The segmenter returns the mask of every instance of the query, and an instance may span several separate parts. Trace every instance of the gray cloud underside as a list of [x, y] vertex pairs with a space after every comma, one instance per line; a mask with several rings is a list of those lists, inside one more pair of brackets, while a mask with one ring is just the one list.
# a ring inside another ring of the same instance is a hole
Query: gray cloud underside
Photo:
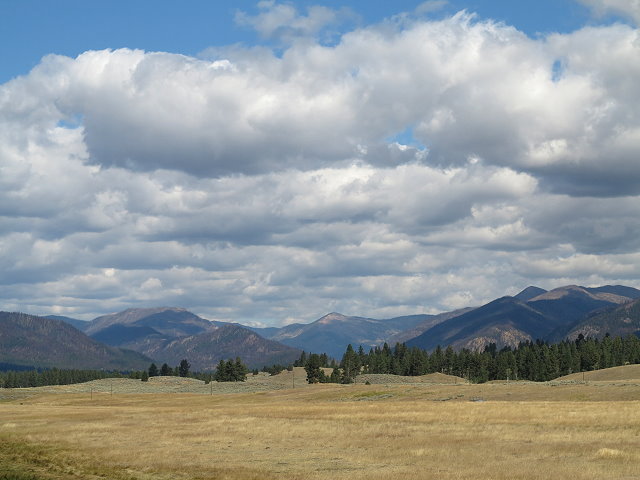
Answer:
[[533, 39], [506, 25], [477, 21], [465, 12], [438, 22], [404, 16], [401, 21], [351, 30], [329, 46], [302, 34], [317, 34], [323, 24], [340, 22], [330, 10], [311, 10], [298, 18], [296, 32], [277, 30], [282, 15], [299, 15], [267, 1], [260, 16], [239, 19], [268, 36], [284, 35], [287, 45], [280, 57], [263, 48], [232, 47], [210, 60], [130, 50], [88, 51], [75, 59], [48, 55], [31, 73], [0, 86], [0, 284], [2, 309], [74, 315], [87, 317], [132, 306], [181, 305], [212, 318], [269, 323], [308, 321], [328, 311], [377, 316], [439, 311], [475, 304], [534, 283], [547, 288], [562, 283], [636, 283], [640, 257], [640, 105], [640, 41], [637, 28], [618, 24]]

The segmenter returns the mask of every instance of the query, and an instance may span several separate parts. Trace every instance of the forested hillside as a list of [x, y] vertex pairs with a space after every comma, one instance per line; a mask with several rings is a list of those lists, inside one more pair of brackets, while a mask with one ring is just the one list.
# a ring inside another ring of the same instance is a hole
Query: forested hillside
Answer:
[[634, 335], [630, 335], [623, 338], [606, 336], [602, 340], [580, 336], [574, 341], [566, 340], [556, 344], [549, 344], [541, 341], [521, 343], [517, 348], [506, 347], [497, 351], [495, 344], [490, 344], [481, 352], [466, 350], [456, 351], [450, 346], [445, 349], [438, 347], [431, 353], [415, 347], [408, 347], [404, 344], [398, 344], [392, 349], [387, 344], [370, 350], [367, 354], [361, 347], [357, 352], [349, 346], [342, 359], [340, 366], [344, 373], [343, 380], [349, 382], [358, 372], [367, 373], [378, 373], [415, 376], [438, 372], [464, 377], [473, 382], [485, 382], [490, 380], [507, 379], [546, 381], [576, 372], [594, 370], [616, 366], [640, 363], [640, 338]]

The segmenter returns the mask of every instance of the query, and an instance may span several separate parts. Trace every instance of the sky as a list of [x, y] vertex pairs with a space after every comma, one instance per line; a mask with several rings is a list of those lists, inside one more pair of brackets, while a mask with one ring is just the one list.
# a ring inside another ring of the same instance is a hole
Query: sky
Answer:
[[136, 307], [179, 306], [210, 319], [268, 326], [310, 322], [329, 312], [382, 318], [421, 313], [436, 313], [479, 304], [533, 285], [548, 289], [569, 284], [591, 285], [618, 284], [640, 287], [640, 0], [437, 1], [160, 1], [0, 0], [0, 310], [63, 315], [83, 319]]

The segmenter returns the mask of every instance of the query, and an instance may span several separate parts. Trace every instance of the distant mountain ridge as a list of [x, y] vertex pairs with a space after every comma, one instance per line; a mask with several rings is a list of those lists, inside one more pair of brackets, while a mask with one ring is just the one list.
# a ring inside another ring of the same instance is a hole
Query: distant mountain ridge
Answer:
[[[397, 342], [430, 350], [438, 345], [480, 350], [492, 342], [500, 348], [538, 339], [556, 341], [583, 333], [597, 335], [638, 332], [633, 301], [640, 299], [640, 290], [622, 285], [607, 285], [595, 288], [568, 285], [550, 290], [529, 286], [514, 296], [500, 298], [483, 305], [434, 315], [422, 314], [383, 319], [343, 315], [334, 311], [308, 324], [299, 323], [278, 327], [259, 328], [206, 320], [182, 308], [168, 307], [128, 309], [118, 313], [101, 316], [90, 322], [80, 322], [80, 326], [95, 339], [110, 345], [134, 350], [158, 361], [173, 363], [185, 357], [197, 368], [209, 368], [221, 358], [240, 356], [255, 367], [276, 363], [289, 363], [299, 356], [300, 351], [326, 353], [339, 361], [348, 344], [369, 348], [386, 342], [392, 346]], [[72, 324], [73, 319], [58, 317]]]
[[123, 370], [148, 368], [151, 359], [137, 352], [111, 347], [100, 343], [90, 338], [72, 326], [60, 320], [18, 313], [0, 312], [0, 362], [29, 366], [86, 369]]
[[513, 297], [525, 302], [530, 300], [540, 295], [547, 293], [547, 290], [534, 286], [528, 286], [523, 290]]
[[187, 358], [195, 370], [213, 370], [220, 360], [225, 360], [239, 357], [251, 368], [259, 368], [276, 364], [288, 365], [300, 357], [301, 350], [271, 340], [265, 339], [249, 329], [233, 324], [222, 326], [216, 326], [206, 332], [196, 335], [176, 338], [160, 345], [146, 349], [147, 354], [168, 363], [177, 365], [182, 358]]
[[131, 308], [118, 313], [101, 316], [91, 321], [85, 330], [88, 335], [92, 335], [113, 325], [135, 325], [139, 327], [144, 326], [152, 328], [160, 333], [171, 336], [179, 336], [192, 335], [204, 332], [211, 326], [211, 322], [200, 317], [190, 312], [183, 308], [169, 307], [160, 307], [156, 308]]
[[495, 343], [499, 349], [505, 346], [516, 347], [521, 341], [546, 340], [559, 341], [566, 337], [573, 325], [596, 312], [603, 311], [627, 304], [640, 296], [640, 290], [622, 286], [607, 286], [592, 288], [570, 285], [547, 291], [534, 287], [528, 287], [514, 297], [504, 297], [440, 323], [407, 342], [407, 345], [430, 350], [439, 345], [443, 347], [450, 345], [457, 349], [465, 348], [479, 350], [491, 343]]
[[254, 328], [252, 329], [268, 338], [309, 352], [326, 353], [330, 356], [340, 360], [348, 344], [370, 347], [380, 345], [402, 332], [428, 320], [433, 315], [416, 315], [397, 317], [385, 320], [343, 315], [339, 313], [332, 312], [308, 324], [293, 324], [277, 329], [264, 329]]
[[599, 312], [591, 316], [572, 326], [566, 336], [570, 339], [575, 339], [581, 334], [585, 337], [603, 338], [607, 334], [614, 336], [625, 336], [631, 334], [640, 335], [640, 299], [638, 299], [603, 312]]
[[503, 297], [463, 314], [445, 321], [429, 329], [425, 332], [407, 342], [407, 346], [414, 346], [431, 351], [439, 345], [444, 347], [450, 345], [457, 349], [467, 348], [473, 350], [483, 349], [488, 343], [496, 343], [499, 348], [508, 345], [513, 346], [523, 341], [531, 340], [540, 332], [544, 332], [547, 328], [545, 316], [530, 307], [524, 302], [514, 297]]
[[77, 329], [84, 332], [85, 328], [88, 326], [89, 322], [64, 316], [56, 315], [47, 315], [43, 317], [46, 318], [55, 320], [59, 320], [71, 325]]
[[85, 331], [93, 338], [111, 345], [133, 350], [155, 359], [159, 362], [174, 365], [184, 358], [188, 359], [193, 368], [199, 370], [212, 370], [220, 360], [239, 357], [251, 368], [280, 363], [289, 364], [300, 356], [301, 350], [266, 339], [242, 325], [206, 320], [182, 308], [168, 307], [158, 308], [134, 308], [99, 317], [90, 322]]

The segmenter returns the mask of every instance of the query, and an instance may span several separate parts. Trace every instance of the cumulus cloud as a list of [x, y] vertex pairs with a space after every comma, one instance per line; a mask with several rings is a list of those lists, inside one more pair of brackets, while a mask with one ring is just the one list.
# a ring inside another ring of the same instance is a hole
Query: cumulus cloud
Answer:
[[634, 21], [636, 25], [640, 24], [640, 0], [577, 0], [591, 8], [596, 15], [603, 16], [609, 13], [611, 13], [624, 16]]
[[347, 8], [336, 10], [323, 6], [317, 5], [308, 7], [306, 15], [300, 13], [293, 3], [277, 3], [273, 0], [263, 0], [257, 3], [259, 14], [251, 15], [243, 11], [237, 11], [235, 17], [236, 23], [255, 29], [265, 39], [275, 39], [287, 43], [298, 39], [317, 38], [321, 32], [325, 32], [330, 37], [332, 32], [326, 32], [327, 27], [336, 26], [350, 18], [354, 18], [355, 14]]
[[[624, 25], [599, 26], [532, 39], [512, 27], [479, 19], [465, 12], [439, 20], [406, 14], [400, 22], [354, 28], [328, 45], [317, 34], [336, 19], [336, 12], [310, 9], [301, 15], [292, 4], [262, 2], [257, 15], [238, 18], [270, 37], [294, 35], [282, 52], [237, 46], [206, 60], [166, 53], [124, 49], [85, 52], [74, 59], [51, 54], [28, 74], [0, 86], [0, 299], [3, 309], [88, 317], [133, 306], [178, 305], [215, 319], [271, 323], [313, 320], [330, 310], [373, 317], [441, 311], [480, 303], [535, 283], [547, 289], [565, 283], [634, 283], [640, 245], [640, 170], [637, 166], [640, 143], [640, 84], [640, 43], [637, 29]], [[427, 2], [422, 13], [441, 6], [441, 2]], [[296, 32], [282, 30], [288, 20]]]
[[[635, 166], [640, 127], [637, 103], [640, 50], [637, 30], [622, 25], [588, 28], [572, 33], [534, 40], [508, 26], [483, 21], [463, 12], [440, 21], [414, 21], [408, 25], [360, 28], [344, 34], [336, 46], [324, 46], [316, 42], [291, 45], [281, 56], [244, 56], [236, 50], [230, 57], [209, 62], [172, 54], [125, 50], [87, 52], [74, 59], [50, 55], [30, 75], [4, 85], [3, 109], [13, 128], [34, 130], [34, 137], [70, 119], [77, 119], [84, 144], [77, 147], [87, 163], [146, 171], [164, 168], [213, 177], [238, 173], [255, 174], [288, 169], [314, 169], [356, 158], [383, 167], [416, 160], [442, 166], [461, 165], [476, 157], [489, 164], [524, 170], [544, 179], [546, 188], [577, 195], [615, 195], [639, 192], [638, 170]], [[425, 150], [393, 148], [387, 138], [408, 128]], [[290, 11], [297, 15], [292, 5], [269, 3], [267, 12]]]

